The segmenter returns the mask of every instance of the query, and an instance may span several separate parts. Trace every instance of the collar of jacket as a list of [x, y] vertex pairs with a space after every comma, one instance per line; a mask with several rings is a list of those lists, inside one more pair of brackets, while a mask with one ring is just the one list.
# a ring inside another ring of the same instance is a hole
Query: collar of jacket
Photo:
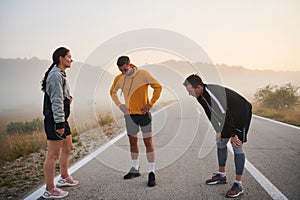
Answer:
[[124, 78], [121, 91], [122, 91], [121, 96], [123, 92], [124, 94], [124, 88], [126, 80], [126, 79], [131, 80], [130, 85], [130, 87], [127, 95], [128, 97], [130, 93], [132, 88], [133, 82], [135, 77], [139, 71], [139, 68], [132, 64], [131, 63], [132, 70], [133, 68], [133, 73], [129, 75], [123, 75], [123, 79]]
[[66, 72], [62, 70], [61, 70], [56, 64], [53, 69], [53, 72], [59, 71], [65, 78], [66, 76]]

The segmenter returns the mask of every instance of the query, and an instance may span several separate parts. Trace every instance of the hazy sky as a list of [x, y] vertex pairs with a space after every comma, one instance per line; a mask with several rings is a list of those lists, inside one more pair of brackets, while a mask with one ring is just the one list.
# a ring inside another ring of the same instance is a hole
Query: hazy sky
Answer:
[[95, 48], [105, 41], [117, 35], [127, 31], [143, 28], [160, 28], [175, 31], [187, 36], [199, 44], [207, 53], [215, 63], [223, 63], [231, 65], [240, 65], [254, 69], [300, 70], [300, 0], [213, 0], [209, 1], [191, 0], [171, 0], [167, 1], [157, 0], [146, 1], [138, 0], [87, 0], [83, 1], [67, 0], [0, 0], [0, 58], [31, 57], [36, 56], [43, 59], [51, 59], [52, 52], [57, 46], [65, 45], [71, 49], [74, 59], [78, 61], [84, 61]]

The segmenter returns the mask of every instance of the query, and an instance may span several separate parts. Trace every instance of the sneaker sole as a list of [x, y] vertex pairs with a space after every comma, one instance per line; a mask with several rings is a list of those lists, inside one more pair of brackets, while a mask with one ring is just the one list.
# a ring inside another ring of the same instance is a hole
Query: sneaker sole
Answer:
[[70, 194], [68, 192], [66, 195], [62, 196], [46, 196], [42, 195], [42, 198], [47, 199], [61, 199], [66, 197]]
[[233, 198], [235, 198], [241, 195], [241, 193], [242, 195], [244, 191], [242, 189], [242, 191], [235, 195], [226, 195], [226, 197]]
[[78, 185], [78, 183], [74, 184], [67, 183], [61, 184], [62, 183], [57, 183], [56, 186], [59, 187], [72, 187]]
[[148, 184], [148, 187], [153, 187], [157, 185], [156, 182], [153, 184]]
[[141, 176], [140, 174], [136, 175], [135, 175], [131, 177], [127, 178], [124, 177], [122, 178], [126, 180], [135, 178]]
[[227, 184], [227, 181], [223, 182], [219, 181], [214, 181], [216, 182], [208, 182], [205, 184], [210, 185], [224, 184]]

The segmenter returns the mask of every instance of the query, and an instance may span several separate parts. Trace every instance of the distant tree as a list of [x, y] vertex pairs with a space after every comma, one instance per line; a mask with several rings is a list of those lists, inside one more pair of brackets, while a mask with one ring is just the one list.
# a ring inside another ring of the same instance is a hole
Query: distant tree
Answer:
[[44, 130], [43, 129], [43, 122], [41, 119], [37, 118], [31, 121], [27, 122], [29, 121], [22, 122], [24, 121], [10, 122], [6, 127], [6, 132], [9, 133], [30, 133], [40, 131]]
[[282, 109], [289, 108], [298, 104], [299, 97], [297, 94], [297, 92], [300, 87], [292, 85], [293, 84], [289, 83], [282, 86], [277, 86], [267, 85], [266, 87], [258, 89], [258, 90], [255, 94], [255, 99], [264, 106], [268, 108], [278, 109]]

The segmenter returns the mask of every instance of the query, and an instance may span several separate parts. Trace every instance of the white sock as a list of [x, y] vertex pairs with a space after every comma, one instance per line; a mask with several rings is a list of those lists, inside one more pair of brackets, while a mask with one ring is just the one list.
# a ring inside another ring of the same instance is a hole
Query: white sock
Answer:
[[218, 174], [222, 177], [226, 176], [226, 173], [224, 172], [220, 172], [216, 173]]
[[234, 184], [235, 183], [241, 186], [242, 184], [242, 182], [240, 181], [234, 180]]
[[137, 158], [136, 160], [132, 160], [132, 165], [137, 171], [139, 168], [139, 162]]
[[155, 162], [150, 162], [148, 163], [149, 169], [149, 173], [152, 172], [156, 172], [154, 171], [155, 167]]

